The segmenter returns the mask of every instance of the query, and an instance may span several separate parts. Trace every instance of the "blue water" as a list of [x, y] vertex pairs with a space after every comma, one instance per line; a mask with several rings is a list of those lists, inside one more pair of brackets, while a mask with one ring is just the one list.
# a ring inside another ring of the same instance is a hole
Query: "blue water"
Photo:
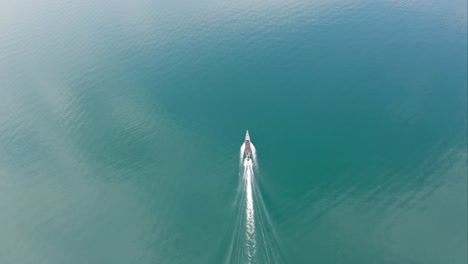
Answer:
[[[467, 1], [457, 0], [442, 2], [430, 0], [412, 1], [204, 1], [6, 1], [0, 2], [0, 263], [9, 263], [323, 263], [380, 263], [467, 264]], [[247, 172], [239, 152], [248, 128], [258, 155]]]

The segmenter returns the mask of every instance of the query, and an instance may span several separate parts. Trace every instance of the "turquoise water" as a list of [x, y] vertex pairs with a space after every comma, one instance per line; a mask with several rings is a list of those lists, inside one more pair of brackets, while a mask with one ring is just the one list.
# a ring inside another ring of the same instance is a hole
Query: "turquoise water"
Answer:
[[[467, 260], [467, 3], [461, 0], [441, 1], [264, 1], [58, 1], [2, 1], [0, 7], [0, 263], [332, 263], [447, 263], [464, 264]], [[246, 177], [239, 153], [247, 128], [258, 153], [251, 175]]]

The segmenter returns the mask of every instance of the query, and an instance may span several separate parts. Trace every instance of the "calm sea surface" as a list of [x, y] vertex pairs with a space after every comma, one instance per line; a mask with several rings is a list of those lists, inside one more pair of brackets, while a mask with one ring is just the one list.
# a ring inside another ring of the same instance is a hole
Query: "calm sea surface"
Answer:
[[[109, 1], [8, 0], [0, 2], [0, 264], [90, 264], [117, 263], [199, 264], [246, 263], [467, 264], [467, 1], [410, 0], [406, 1], [243, 0]], [[238, 155], [248, 128], [257, 153], [253, 171], [246, 174]]]

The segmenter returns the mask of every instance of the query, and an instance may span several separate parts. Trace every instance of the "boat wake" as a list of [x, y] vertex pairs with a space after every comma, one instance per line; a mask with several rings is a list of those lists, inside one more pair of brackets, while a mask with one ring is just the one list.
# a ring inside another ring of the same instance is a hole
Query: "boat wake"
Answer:
[[249, 160], [245, 159], [244, 164], [245, 169], [244, 170], [244, 176], [246, 196], [246, 202], [245, 206], [246, 206], [245, 212], [246, 218], [246, 224], [247, 254], [250, 262], [256, 256], [255, 252], [256, 248], [255, 225], [254, 205], [252, 192], [252, 188], [253, 164], [251, 159]]
[[266, 207], [259, 188], [257, 186], [255, 179], [255, 172], [259, 173], [256, 150], [253, 144], [249, 141], [251, 153], [250, 158], [248, 156], [244, 157], [245, 143], [241, 146], [240, 152], [239, 171], [239, 183], [240, 187], [238, 190], [236, 205], [236, 220], [233, 233], [225, 263], [284, 263], [278, 247], [278, 237]]

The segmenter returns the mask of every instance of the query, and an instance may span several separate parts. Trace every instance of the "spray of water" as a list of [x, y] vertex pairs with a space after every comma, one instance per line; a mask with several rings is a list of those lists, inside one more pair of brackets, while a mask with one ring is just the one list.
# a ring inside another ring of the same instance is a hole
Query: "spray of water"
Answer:
[[257, 158], [256, 149], [254, 145], [252, 144], [254, 143], [250, 143], [251, 148], [251, 152], [253, 163], [253, 168], [256, 168], [258, 171], [258, 165]]
[[244, 142], [241, 147], [240, 150], [239, 166], [242, 166], [242, 163], [245, 150], [245, 142]]

